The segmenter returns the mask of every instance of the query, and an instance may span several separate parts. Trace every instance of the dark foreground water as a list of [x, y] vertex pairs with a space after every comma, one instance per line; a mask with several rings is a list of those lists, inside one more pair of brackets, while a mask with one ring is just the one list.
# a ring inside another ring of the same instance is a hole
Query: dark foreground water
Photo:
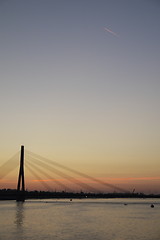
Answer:
[[[17, 203], [14, 201], [0, 201], [0, 240], [160, 240], [160, 200], [156, 199], [117, 199], [75, 200], [71, 201], [67, 200], [45, 200], [39, 201], [29, 200], [24, 203]], [[149, 207], [153, 202], [154, 208]]]

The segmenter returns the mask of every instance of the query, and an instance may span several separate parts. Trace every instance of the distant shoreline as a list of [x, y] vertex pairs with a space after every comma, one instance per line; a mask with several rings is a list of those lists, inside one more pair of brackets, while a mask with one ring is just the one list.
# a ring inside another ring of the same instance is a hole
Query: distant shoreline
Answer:
[[[84, 199], [88, 198], [93, 199], [103, 198], [101, 199], [116, 198], [160, 198], [160, 194], [154, 194], [134, 193], [115, 193], [117, 192], [111, 193], [103, 193], [77, 192], [64, 192], [66, 191], [59, 192], [39, 191], [35, 191], [25, 191], [25, 199], [58, 199], [56, 198], [63, 199], [65, 198], [70, 199]], [[17, 190], [15, 189], [0, 189], [0, 200], [16, 200], [17, 192]]]

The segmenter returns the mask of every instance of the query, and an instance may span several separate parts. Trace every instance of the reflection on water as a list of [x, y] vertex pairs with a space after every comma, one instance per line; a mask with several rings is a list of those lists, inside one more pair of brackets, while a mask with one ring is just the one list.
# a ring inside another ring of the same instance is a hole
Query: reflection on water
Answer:
[[17, 226], [19, 228], [23, 226], [24, 218], [24, 204], [26, 203], [22, 202], [17, 202], [16, 209], [15, 223]]

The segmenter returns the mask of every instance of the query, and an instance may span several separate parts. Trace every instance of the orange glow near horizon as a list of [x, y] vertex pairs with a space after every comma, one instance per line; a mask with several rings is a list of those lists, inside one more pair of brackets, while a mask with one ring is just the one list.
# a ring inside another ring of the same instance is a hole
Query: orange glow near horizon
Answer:
[[103, 178], [107, 180], [108, 179], [108, 180], [117, 181], [129, 181], [136, 180], [134, 181], [139, 180], [148, 180], [146, 181], [155, 180], [160, 180], [160, 177], [125, 177], [123, 178], [122, 176], [121, 178]]
[[[123, 177], [119, 178], [96, 178], [103, 181], [104, 182], [115, 185], [116, 186], [121, 187], [127, 190], [132, 191], [135, 187], [136, 191], [136, 192], [153, 193], [159, 193], [160, 177]], [[66, 190], [68, 186], [70, 188], [74, 190], [72, 191], [88, 191], [76, 185], [76, 181], [72, 183], [68, 182], [68, 180], [62, 179], [40, 179], [42, 180], [36, 179], [31, 179], [27, 178], [26, 181], [26, 189], [33, 190], [49, 190], [40, 184], [43, 183], [41, 182], [48, 183], [49, 188], [60, 190], [58, 191]], [[114, 189], [100, 185], [100, 184], [93, 181], [80, 178], [76, 180], [86, 184], [87, 184], [92, 187], [95, 187], [95, 189], [99, 189], [99, 191], [106, 192], [112, 192], [115, 190]], [[8, 188], [15, 189], [17, 185], [17, 181], [10, 180], [9, 178], [5, 179], [1, 179], [0, 182], [0, 187], [1, 189]], [[63, 183], [66, 187], [66, 189], [62, 187], [57, 185], [57, 182]]]
[[[137, 192], [152, 193], [152, 189], [153, 191], [154, 192], [159, 193], [159, 191], [160, 177], [133, 177], [125, 178], [121, 177], [123, 178], [96, 178], [104, 182], [115, 185], [115, 186], [124, 188], [126, 190], [131, 191], [135, 188]], [[29, 187], [33, 189], [33, 185], [39, 189], [41, 188], [39, 187], [41, 182], [45, 182], [49, 184], [51, 187], [53, 183], [55, 189], [59, 189], [64, 190], [56, 185], [55, 186], [56, 182], [60, 182], [64, 184], [66, 187], [70, 187], [73, 191], [77, 191], [82, 190], [79, 186], [76, 185], [76, 181], [72, 183], [68, 182], [68, 180], [62, 179], [42, 179], [40, 180], [36, 179], [32, 179], [28, 184]], [[100, 184], [90, 180], [89, 179], [87, 180], [83, 178], [78, 178], [77, 181], [87, 184], [92, 187], [95, 187], [95, 189], [99, 189], [99, 191], [106, 192], [113, 192], [114, 188], [107, 187], [103, 186]]]

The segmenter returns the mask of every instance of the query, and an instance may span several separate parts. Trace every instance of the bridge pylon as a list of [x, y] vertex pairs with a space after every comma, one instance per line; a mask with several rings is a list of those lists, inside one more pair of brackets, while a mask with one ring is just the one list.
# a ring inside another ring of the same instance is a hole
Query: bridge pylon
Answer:
[[25, 187], [24, 172], [24, 146], [21, 146], [20, 161], [19, 173], [17, 187], [17, 195], [16, 199], [17, 201], [21, 201], [24, 202], [25, 200]]

